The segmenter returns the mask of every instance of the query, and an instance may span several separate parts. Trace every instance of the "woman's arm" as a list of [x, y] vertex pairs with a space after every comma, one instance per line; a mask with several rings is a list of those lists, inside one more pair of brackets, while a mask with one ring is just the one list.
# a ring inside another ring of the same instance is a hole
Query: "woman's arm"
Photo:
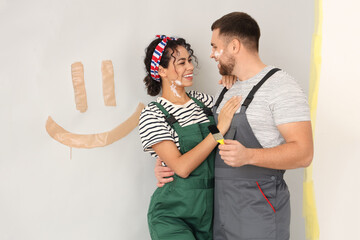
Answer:
[[[176, 144], [172, 141], [167, 140], [153, 145], [152, 147], [157, 154], [166, 164], [169, 167], [179, 176], [183, 178], [187, 178], [193, 170], [197, 168], [207, 157], [211, 152], [217, 145], [217, 143], [214, 138], [210, 133], [207, 137], [195, 147], [193, 149], [182, 155], [177, 148]], [[237, 109], [240, 107], [241, 97], [233, 97], [225, 104], [220, 113], [218, 119], [218, 123], [217, 127], [222, 135], [225, 135], [230, 126], [233, 116]]]
[[206, 138], [195, 147], [183, 155], [182, 155], [173, 141], [166, 140], [156, 144], [152, 146], [152, 147], [160, 158], [179, 176], [183, 178], [187, 178], [193, 170], [199, 166], [207, 157], [215, 147], [216, 147], [217, 143], [210, 133]]
[[222, 85], [228, 89], [229, 89], [234, 85], [237, 80], [237, 77], [233, 75], [225, 75], [227, 76], [222, 76], [222, 80], [221, 78], [218, 82], [221, 86]]

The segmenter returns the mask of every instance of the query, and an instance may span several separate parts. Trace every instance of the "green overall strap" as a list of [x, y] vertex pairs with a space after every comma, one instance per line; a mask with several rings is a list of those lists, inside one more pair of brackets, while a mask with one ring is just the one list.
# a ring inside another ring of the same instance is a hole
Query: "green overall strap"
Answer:
[[[176, 118], [165, 109], [160, 103], [156, 102], [152, 102], [152, 104], [155, 104], [162, 112], [165, 116], [165, 121], [168, 122], [169, 125], [174, 128], [174, 129], [178, 134], [181, 127]], [[187, 92], [188, 97], [192, 99], [203, 111], [211, 123], [214, 124], [215, 122], [211, 109], [206, 107], [202, 102], [197, 99], [193, 97], [189, 96], [189, 95]]]
[[189, 96], [188, 92], [187, 94], [200, 108], [201, 108], [208, 118], [211, 123], [214, 124], [214, 119], [213, 115], [212, 110], [204, 105], [204, 103], [193, 97]]
[[160, 103], [156, 102], [151, 102], [154, 104], [162, 111], [165, 116], [165, 121], [178, 133], [181, 128], [181, 127], [176, 119], [173, 115], [168, 113], [168, 112]]

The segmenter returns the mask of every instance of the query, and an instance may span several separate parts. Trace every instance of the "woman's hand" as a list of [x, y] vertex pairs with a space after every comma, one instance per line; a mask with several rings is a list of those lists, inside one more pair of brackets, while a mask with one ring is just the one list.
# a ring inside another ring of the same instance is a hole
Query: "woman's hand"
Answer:
[[237, 77], [235, 76], [230, 76], [226, 75], [228, 76], [222, 76], [222, 78], [218, 83], [222, 85], [228, 89], [229, 89], [234, 85], [237, 80]]
[[241, 105], [240, 103], [242, 98], [240, 97], [242, 96], [234, 96], [234, 97], [227, 101], [221, 110], [219, 115], [218, 118], [218, 124], [217, 126], [221, 134], [224, 135], [228, 130], [230, 128], [231, 122], [235, 113], [239, 108]]
[[157, 185], [158, 187], [162, 187], [167, 183], [173, 181], [173, 178], [174, 172], [168, 167], [163, 166], [160, 158], [159, 156], [156, 160], [156, 164], [154, 170], [156, 179], [158, 180]]

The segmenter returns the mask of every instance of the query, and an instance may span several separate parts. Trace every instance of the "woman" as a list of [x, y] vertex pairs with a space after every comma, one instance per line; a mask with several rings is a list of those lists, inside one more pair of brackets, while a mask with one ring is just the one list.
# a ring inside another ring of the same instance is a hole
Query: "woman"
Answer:
[[[139, 130], [144, 150], [150, 152], [152, 156], [161, 158], [163, 162], [175, 172], [174, 181], [155, 191], [151, 200], [148, 213], [148, 220], [149, 228], [152, 239], [180, 239], [184, 240], [199, 239], [212, 239], [213, 194], [214, 178], [213, 174], [215, 153], [214, 149], [218, 143], [209, 132], [208, 126], [216, 124], [209, 108], [212, 104], [213, 98], [205, 94], [194, 91], [186, 93], [185, 88], [192, 85], [194, 67], [191, 59], [196, 58], [190, 45], [182, 38], [176, 39], [158, 35], [156, 39], [152, 41], [146, 50], [146, 55], [144, 61], [147, 72], [147, 75], [144, 80], [149, 95], [156, 96], [162, 91], [162, 95], [156, 101], [149, 104], [142, 112], [140, 117]], [[221, 134], [225, 134], [229, 128], [233, 115], [240, 105], [240, 98], [235, 97], [230, 99], [220, 113], [217, 126]]]

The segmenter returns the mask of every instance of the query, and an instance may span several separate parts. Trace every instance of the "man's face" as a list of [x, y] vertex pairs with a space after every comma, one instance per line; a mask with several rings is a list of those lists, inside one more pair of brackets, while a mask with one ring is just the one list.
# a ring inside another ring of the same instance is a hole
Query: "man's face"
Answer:
[[219, 63], [218, 64], [219, 73], [222, 75], [232, 75], [235, 64], [235, 58], [229, 53], [227, 49], [229, 44], [225, 42], [225, 37], [219, 35], [219, 29], [215, 29], [212, 34], [211, 44], [212, 48], [212, 51], [210, 57], [215, 59], [214, 60]]

